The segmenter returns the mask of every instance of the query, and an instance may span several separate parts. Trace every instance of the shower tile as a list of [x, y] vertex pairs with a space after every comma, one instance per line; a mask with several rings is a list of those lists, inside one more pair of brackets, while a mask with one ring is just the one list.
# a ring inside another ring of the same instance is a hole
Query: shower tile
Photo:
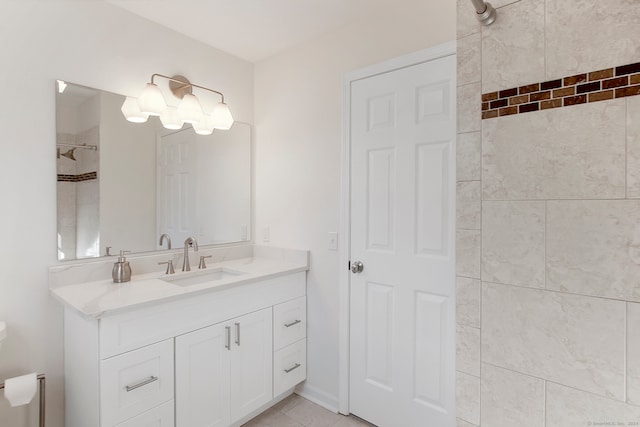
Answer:
[[478, 279], [480, 278], [480, 264], [481, 238], [480, 231], [470, 230], [457, 230], [456, 259], [456, 274], [459, 276]]
[[456, 421], [456, 427], [478, 427], [475, 425], [470, 423], [463, 420], [459, 418], [457, 418]]
[[637, 222], [640, 217], [640, 200], [591, 200], [589, 201], [549, 201], [547, 207], [547, 288], [572, 293], [629, 300], [640, 301], [640, 227]]
[[562, 198], [625, 198], [625, 100], [613, 100], [565, 108], [555, 109], [488, 120], [483, 121], [483, 200], [551, 199]]
[[605, 426], [635, 426], [640, 425], [640, 407], [633, 406], [619, 401], [598, 396], [558, 384], [547, 383], [546, 390], [546, 427], [579, 427], [600, 425]]
[[499, 9], [496, 21], [490, 26], [483, 28], [482, 35], [482, 92], [489, 92], [543, 81], [545, 77], [544, 46], [544, 2], [537, 0], [522, 0]]
[[472, 133], [457, 134], [457, 146], [456, 159], [457, 181], [472, 181], [481, 179], [481, 132], [472, 132]]
[[472, 279], [464, 277], [456, 277], [456, 308], [457, 324], [464, 325], [480, 328], [480, 281], [476, 279]]
[[636, 303], [628, 303], [627, 306], [627, 392], [627, 398], [629, 403], [640, 406], [640, 304]]
[[626, 99], [627, 107], [626, 125], [627, 137], [627, 197], [632, 198], [640, 198], [640, 97], [632, 97]]
[[[458, 40], [457, 45], [457, 85], [463, 85], [471, 83], [480, 82], [481, 76], [481, 33], [477, 33], [465, 37]], [[471, 8], [471, 12], [473, 13], [473, 8]]]
[[457, 38], [459, 39], [474, 33], [478, 33], [481, 31], [481, 27], [475, 16], [475, 10], [468, 0], [457, 0]]
[[457, 342], [456, 351], [456, 369], [461, 372], [480, 377], [480, 329], [461, 325], [457, 325], [456, 330], [456, 338]]
[[480, 378], [460, 372], [456, 372], [456, 416], [460, 419], [476, 425], [480, 425]]
[[625, 369], [624, 353], [625, 339], [625, 302], [566, 294], [541, 290], [487, 283], [483, 282], [482, 295], [482, 335], [481, 347], [482, 361], [498, 366], [601, 395], [619, 399], [624, 399]]
[[481, 425], [491, 427], [544, 427], [544, 384], [543, 380], [493, 366], [483, 363], [482, 368], [481, 395]]
[[461, 133], [477, 131], [481, 129], [481, 83], [474, 83], [457, 87], [457, 128], [458, 133]]
[[627, 64], [637, 61], [640, 56], [640, 45], [636, 42], [640, 37], [640, 14], [629, 12], [638, 9], [638, 0], [609, 0], [604, 2], [599, 0], [582, 0], [578, 2], [562, 0], [546, 0], [546, 41], [547, 79], [556, 78], [567, 75], [608, 68], [616, 64]]
[[501, 8], [508, 5], [521, 1], [522, 0], [491, 0], [490, 3], [496, 8]]
[[466, 182], [458, 182], [456, 195], [457, 199], [456, 210], [457, 210], [456, 227], [460, 229], [472, 229], [479, 230], [481, 223], [481, 185], [480, 181], [468, 181]]
[[540, 288], [544, 288], [545, 284], [545, 201], [524, 201], [510, 202], [484, 201], [482, 209], [482, 280], [514, 285]]

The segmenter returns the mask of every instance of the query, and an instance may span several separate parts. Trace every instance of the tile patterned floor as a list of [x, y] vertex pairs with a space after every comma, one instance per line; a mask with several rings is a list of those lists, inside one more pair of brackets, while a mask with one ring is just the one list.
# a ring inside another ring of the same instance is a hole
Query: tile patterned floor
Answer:
[[374, 425], [353, 416], [345, 416], [333, 413], [295, 394], [289, 397], [242, 426], [243, 427], [375, 427]]

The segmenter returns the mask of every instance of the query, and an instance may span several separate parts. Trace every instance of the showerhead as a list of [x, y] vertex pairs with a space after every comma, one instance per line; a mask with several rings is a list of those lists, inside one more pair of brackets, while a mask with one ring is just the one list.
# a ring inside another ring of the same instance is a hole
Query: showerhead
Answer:
[[76, 159], [74, 155], [76, 148], [73, 148], [64, 153], [60, 153], [61, 156], [68, 158], [73, 161], [76, 161]]
[[489, 3], [482, 0], [471, 0], [476, 10], [476, 17], [481, 24], [486, 26], [491, 25], [495, 21], [497, 14], [495, 8]]

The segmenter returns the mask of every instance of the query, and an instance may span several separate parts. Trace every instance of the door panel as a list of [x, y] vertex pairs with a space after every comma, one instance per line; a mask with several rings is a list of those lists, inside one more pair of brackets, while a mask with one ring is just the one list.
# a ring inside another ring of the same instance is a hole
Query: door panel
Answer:
[[423, 292], [417, 292], [415, 299], [415, 351], [414, 358], [415, 362], [414, 393], [414, 399], [419, 402], [434, 405], [444, 411], [443, 404], [445, 391], [443, 387], [444, 374], [447, 367], [444, 363], [446, 355], [446, 342], [442, 342], [446, 336], [445, 328], [447, 324], [446, 314], [448, 298]]
[[393, 323], [395, 318], [394, 313], [395, 306], [394, 301], [394, 290], [393, 286], [374, 283], [367, 283], [366, 334], [366, 381], [375, 386], [390, 390], [393, 382], [392, 352], [394, 335]]
[[422, 427], [427, 426], [450, 427], [454, 426], [455, 374], [454, 251], [455, 131], [455, 55], [352, 82], [351, 88], [351, 237], [351, 262], [363, 261], [364, 272], [351, 275], [350, 340], [350, 411], [380, 427]]
[[416, 241], [416, 253], [422, 255], [433, 255], [448, 256], [448, 249], [447, 241], [450, 215], [448, 199], [449, 175], [450, 151], [451, 141], [418, 144], [416, 148], [416, 192], [415, 197], [417, 210], [416, 215], [417, 220], [415, 237]]
[[394, 186], [395, 170], [394, 151], [390, 149], [370, 150], [368, 156], [368, 208], [367, 227], [368, 249], [373, 250], [393, 251], [394, 231]]

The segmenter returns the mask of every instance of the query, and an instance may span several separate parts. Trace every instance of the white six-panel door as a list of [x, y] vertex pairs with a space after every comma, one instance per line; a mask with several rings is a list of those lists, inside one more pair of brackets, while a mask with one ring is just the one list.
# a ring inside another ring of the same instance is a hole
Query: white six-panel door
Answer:
[[455, 303], [454, 251], [455, 165], [455, 55], [446, 57], [352, 82], [350, 95], [351, 189], [351, 262], [362, 261], [365, 270], [351, 275], [350, 316], [350, 383], [349, 406], [351, 412], [381, 427], [453, 427], [455, 422]]
[[189, 237], [198, 237], [197, 220], [197, 162], [197, 142], [192, 129], [185, 129], [161, 137], [158, 146], [157, 202], [158, 236], [163, 233], [168, 233], [174, 240], [174, 244], [179, 244]]

